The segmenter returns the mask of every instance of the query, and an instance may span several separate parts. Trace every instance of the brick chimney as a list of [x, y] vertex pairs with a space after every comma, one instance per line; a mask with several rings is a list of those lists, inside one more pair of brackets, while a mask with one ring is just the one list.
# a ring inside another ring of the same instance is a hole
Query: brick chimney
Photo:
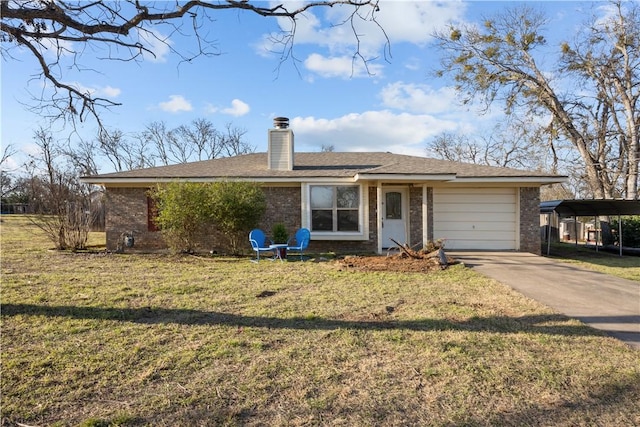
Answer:
[[268, 130], [268, 168], [272, 170], [293, 170], [294, 164], [294, 136], [293, 132], [289, 127], [289, 119], [285, 117], [276, 117], [274, 120], [274, 128]]

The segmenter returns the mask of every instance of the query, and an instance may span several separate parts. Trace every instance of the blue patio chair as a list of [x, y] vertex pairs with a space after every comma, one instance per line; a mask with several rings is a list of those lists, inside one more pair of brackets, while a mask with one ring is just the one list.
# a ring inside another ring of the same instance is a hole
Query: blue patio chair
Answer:
[[260, 253], [265, 252], [273, 252], [273, 248], [269, 247], [270, 242], [266, 237], [265, 233], [259, 229], [253, 229], [249, 234], [249, 240], [253, 250], [256, 252], [257, 258], [250, 261], [255, 262], [259, 262], [260, 258]]
[[[310, 231], [305, 228], [301, 228], [297, 230], [293, 238], [289, 240], [287, 248], [287, 252], [293, 251], [295, 252], [299, 252], [300, 256], [300, 260], [303, 261], [303, 253], [307, 248], [309, 244], [310, 240]], [[295, 241], [295, 245], [291, 245], [293, 241]]]

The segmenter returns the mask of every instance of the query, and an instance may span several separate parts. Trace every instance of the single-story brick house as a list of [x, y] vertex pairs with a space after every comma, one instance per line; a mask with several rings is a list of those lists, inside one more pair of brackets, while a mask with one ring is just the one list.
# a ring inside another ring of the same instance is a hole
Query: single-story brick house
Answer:
[[[510, 250], [540, 253], [539, 210], [540, 186], [564, 181], [565, 177], [539, 172], [493, 167], [381, 152], [330, 152], [294, 153], [294, 136], [286, 118], [275, 118], [273, 129], [268, 130], [268, 152], [248, 154], [225, 158], [83, 177], [84, 182], [105, 186], [106, 194], [106, 237], [108, 250], [116, 249], [123, 233], [134, 231], [136, 249], [157, 249], [165, 246], [153, 223], [152, 207], [146, 191], [159, 183], [174, 181], [209, 182], [226, 179], [254, 181], [262, 184], [267, 200], [267, 209], [260, 226], [269, 234], [273, 224], [283, 222], [292, 235], [299, 226], [311, 229], [311, 251], [372, 252], [381, 253], [393, 244], [391, 239], [414, 246], [445, 238], [447, 250]], [[211, 229], [211, 234], [202, 237], [202, 250], [218, 250], [216, 231]]]

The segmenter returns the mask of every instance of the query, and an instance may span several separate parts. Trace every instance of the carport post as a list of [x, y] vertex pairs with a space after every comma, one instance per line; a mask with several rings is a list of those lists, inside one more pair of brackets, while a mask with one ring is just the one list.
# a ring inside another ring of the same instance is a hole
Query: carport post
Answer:
[[619, 238], [619, 256], [622, 257], [623, 255], [623, 250], [622, 241], [623, 243], [622, 234], [622, 229], [621, 216], [619, 213], [618, 218], [618, 222], [619, 230], [618, 234]]
[[551, 231], [551, 216], [552, 212], [548, 213], [547, 216], [547, 256], [549, 256], [550, 252]]
[[598, 251], [598, 216], [594, 216], [594, 220], [595, 234], [594, 232], [595, 238], [595, 249], [597, 253]]

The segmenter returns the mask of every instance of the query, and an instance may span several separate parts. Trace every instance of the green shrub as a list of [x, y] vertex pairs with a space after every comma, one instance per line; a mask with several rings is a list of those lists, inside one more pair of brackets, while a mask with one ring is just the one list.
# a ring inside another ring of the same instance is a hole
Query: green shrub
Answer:
[[192, 252], [195, 248], [198, 236], [205, 230], [206, 226], [212, 224], [212, 208], [209, 198], [209, 192], [206, 183], [172, 182], [165, 185], [160, 185], [149, 193], [156, 203], [158, 214], [155, 220], [169, 248], [175, 252]]
[[283, 244], [288, 242], [289, 236], [286, 229], [285, 225], [282, 223], [276, 223], [272, 229], [272, 234], [273, 242], [277, 244]]
[[265, 212], [266, 206], [264, 193], [258, 184], [247, 182], [240, 182], [222, 181], [224, 182], [206, 183], [173, 182], [166, 185], [159, 186], [150, 193], [156, 204], [158, 211], [156, 223], [160, 228], [167, 245], [176, 252], [192, 252], [195, 248], [198, 239], [212, 225], [227, 237], [226, 247], [232, 253], [238, 253], [240, 239], [252, 228], [256, 226]]
[[212, 184], [209, 188], [209, 202], [212, 208], [212, 217], [217, 227], [228, 239], [228, 249], [234, 254], [239, 253], [239, 243], [246, 238], [246, 234], [259, 223], [266, 209], [266, 202], [264, 193], [259, 184], [248, 182], [221, 181]]
[[[627, 247], [640, 248], [640, 216], [633, 216], [629, 217], [623, 217], [621, 221], [622, 221], [622, 240], [623, 238], [622, 246]], [[613, 220], [611, 223], [611, 227], [615, 233], [618, 233], [619, 228], [619, 224], [617, 220]]]

